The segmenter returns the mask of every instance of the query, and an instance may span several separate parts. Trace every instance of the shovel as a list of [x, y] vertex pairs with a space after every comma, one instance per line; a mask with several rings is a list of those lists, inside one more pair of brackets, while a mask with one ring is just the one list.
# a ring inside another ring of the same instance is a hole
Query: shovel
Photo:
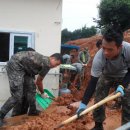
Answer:
[[[117, 98], [121, 96], [121, 93], [119, 92], [111, 96], [109, 96], [105, 98], [99, 102], [88, 108], [81, 112], [79, 116], [80, 116], [84, 115], [93, 110], [106, 103], [109, 101], [110, 101]], [[64, 121], [56, 127], [53, 129], [55, 130], [62, 127], [67, 124], [77, 119], [78, 118], [77, 114]]]
[[48, 97], [47, 98], [43, 98], [40, 96], [42, 95], [37, 92], [35, 97], [38, 104], [45, 110], [46, 110], [55, 99], [54, 95], [48, 90], [46, 89], [44, 89], [44, 93], [47, 93]]

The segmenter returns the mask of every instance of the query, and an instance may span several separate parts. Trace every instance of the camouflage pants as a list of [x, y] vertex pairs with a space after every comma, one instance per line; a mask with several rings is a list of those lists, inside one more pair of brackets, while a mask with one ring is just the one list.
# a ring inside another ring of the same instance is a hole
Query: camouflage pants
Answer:
[[24, 72], [22, 67], [16, 64], [12, 61], [8, 63], [6, 68], [8, 76], [10, 88], [11, 97], [8, 98], [8, 99], [1, 108], [1, 112], [5, 114], [5, 115], [14, 107], [16, 103], [21, 103], [23, 94], [23, 81], [25, 72]]
[[[117, 85], [119, 85], [122, 81], [123, 78], [113, 78], [107, 77], [103, 75], [101, 75], [97, 83], [95, 95], [95, 103], [96, 103], [102, 100], [103, 99], [107, 96], [108, 96], [110, 88], [113, 87], [117, 87]], [[126, 87], [124, 91], [125, 91], [125, 95], [126, 96], [122, 97], [122, 124], [124, 124], [130, 121], [130, 87]], [[95, 122], [102, 122], [104, 121], [106, 117], [105, 116], [105, 105], [104, 105], [102, 106], [101, 106], [98, 108], [94, 110], [93, 115]]]
[[13, 109], [12, 116], [15, 116], [25, 114], [28, 112], [28, 108], [29, 110], [30, 111], [35, 111], [36, 109], [36, 105], [35, 101], [36, 103], [35, 97], [36, 91], [36, 87], [34, 83], [34, 77], [27, 75], [25, 75], [24, 78], [23, 92], [22, 103], [17, 103]]

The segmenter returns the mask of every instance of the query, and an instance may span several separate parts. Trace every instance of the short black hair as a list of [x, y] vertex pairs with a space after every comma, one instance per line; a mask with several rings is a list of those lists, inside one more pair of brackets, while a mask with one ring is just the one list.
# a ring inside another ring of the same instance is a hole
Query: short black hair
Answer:
[[123, 38], [123, 32], [122, 31], [118, 29], [108, 28], [105, 32], [103, 36], [103, 40], [104, 39], [108, 42], [116, 41], [115, 42], [117, 47], [118, 47], [122, 44]]
[[29, 47], [25, 50], [28, 51], [35, 51], [33, 48]]
[[55, 53], [53, 54], [49, 57], [53, 57], [57, 60], [60, 60], [61, 63], [63, 63], [63, 59], [61, 54], [59, 53]]
[[102, 39], [99, 39], [96, 43], [96, 47], [99, 48], [102, 44]]

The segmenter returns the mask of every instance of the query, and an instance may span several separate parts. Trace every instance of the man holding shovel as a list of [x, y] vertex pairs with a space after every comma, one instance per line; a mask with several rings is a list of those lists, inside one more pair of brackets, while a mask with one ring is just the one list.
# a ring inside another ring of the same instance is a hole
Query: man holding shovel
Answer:
[[[19, 52], [12, 56], [8, 63], [7, 64], [6, 68], [8, 76], [10, 87], [11, 96], [5, 103], [1, 108], [0, 113], [0, 126], [4, 125], [3, 124], [3, 120], [6, 114], [13, 108], [14, 108], [17, 103], [22, 103], [23, 91], [24, 76], [27, 75], [38, 75], [37, 79], [36, 80], [36, 85], [37, 85], [40, 92], [43, 93], [44, 93], [44, 91], [42, 81], [50, 69], [55, 67], [61, 64], [62, 60], [62, 56], [58, 53], [56, 53], [50, 56], [51, 57], [44, 56], [34, 51], [21, 51], [23, 52]], [[31, 111], [29, 111], [29, 114], [34, 114], [36, 111], [36, 109], [31, 109]]]
[[[130, 44], [126, 42], [123, 41], [123, 35], [121, 31], [112, 29], [113, 28], [109, 28], [104, 34], [103, 36], [102, 43], [102, 49], [99, 50], [96, 54], [93, 61], [91, 72], [91, 78], [89, 82], [88, 86], [85, 92], [81, 103], [77, 111], [78, 116], [83, 110], [87, 108], [87, 105], [95, 90], [96, 88], [95, 97], [95, 104], [105, 98], [109, 93], [110, 88], [114, 83], [116, 88], [117, 86], [116, 92], [120, 92], [122, 96], [122, 124], [124, 124], [130, 121], [130, 84], [129, 86], [130, 80]], [[95, 125], [93, 129], [91, 130], [103, 130], [103, 122], [105, 119], [105, 106], [100, 106], [100, 107], [94, 110], [93, 115], [95, 121]], [[124, 86], [124, 90], [123, 92], [123, 88]]]

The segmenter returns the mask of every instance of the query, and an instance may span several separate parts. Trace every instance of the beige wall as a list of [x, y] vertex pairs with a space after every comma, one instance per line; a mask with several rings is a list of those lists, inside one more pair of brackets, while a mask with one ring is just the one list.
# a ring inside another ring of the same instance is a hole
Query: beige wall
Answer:
[[58, 0], [2, 0], [4, 1], [0, 1], [0, 29], [14, 30], [21, 31], [26, 31], [35, 32], [36, 39], [35, 40], [36, 45], [35, 43], [36, 50], [46, 55], [49, 55], [55, 52], [59, 52], [60, 51], [59, 44], [60, 46], [61, 27], [61, 5], [62, 3]]
[[[18, 31], [33, 32], [34, 32], [35, 36], [35, 47], [36, 51], [48, 56], [56, 52], [60, 52], [61, 34], [61, 29], [62, 9], [62, 0], [4, 0], [0, 1], [0, 30]], [[7, 76], [5, 72], [0, 72], [0, 100], [4, 100], [8, 98], [9, 92], [9, 88], [8, 83]], [[46, 83], [51, 81], [46, 80], [44, 84], [45, 87], [50, 87], [51, 90], [53, 88], [51, 87], [57, 88], [58, 86], [58, 79], [55, 79], [53, 86], [51, 86]], [[58, 73], [58, 69], [55, 69], [51, 71], [51, 73], [56, 72], [54, 73]], [[0, 71], [1, 69], [4, 66], [0, 66]], [[47, 76], [46, 79], [48, 79]]]

